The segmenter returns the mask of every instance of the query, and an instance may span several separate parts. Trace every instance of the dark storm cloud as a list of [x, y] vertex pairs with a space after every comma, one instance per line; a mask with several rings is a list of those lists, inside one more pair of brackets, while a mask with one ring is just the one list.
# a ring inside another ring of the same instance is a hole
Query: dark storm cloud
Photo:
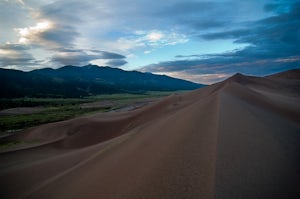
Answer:
[[99, 59], [108, 60], [107, 62], [110, 62], [115, 64], [111, 66], [119, 66], [123, 65], [127, 63], [124, 59], [126, 58], [125, 56], [118, 54], [104, 51], [92, 50], [81, 50], [75, 49], [77, 50], [71, 49], [57, 49], [56, 48], [57, 52], [51, 59], [51, 61], [54, 62], [64, 65], [85, 65], [91, 63], [89, 62], [95, 60]]
[[192, 32], [205, 31], [209, 29], [216, 29], [225, 27], [231, 25], [235, 22], [235, 18], [232, 12], [228, 12], [228, 10], [234, 10], [238, 8], [237, 2], [225, 1], [227, 2], [203, 1], [185, 1], [181, 2], [174, 2], [170, 5], [162, 8], [154, 14], [171, 20], [173, 24], [174, 22], [183, 27], [185, 27], [184, 32]]
[[176, 55], [175, 58], [203, 58], [207, 56], [203, 55], [199, 55], [195, 54], [193, 55]]
[[73, 45], [74, 40], [80, 35], [74, 28], [75, 27], [63, 25], [59, 25], [53, 29], [44, 32], [39, 35], [39, 36], [42, 40], [43, 41], [49, 42], [59, 46], [65, 46], [72, 47]]
[[299, 2], [292, 5], [288, 13], [285, 13], [262, 20], [258, 21], [254, 23], [247, 29], [241, 29], [223, 32], [214, 33], [202, 35], [202, 38], [210, 40], [215, 39], [234, 39], [238, 43], [247, 43], [253, 45], [241, 51], [236, 55], [244, 56], [245, 58], [249, 57], [249, 56], [253, 58], [258, 57], [271, 58], [275, 58], [283, 56], [288, 56], [297, 55], [300, 53], [300, 49], [298, 45], [300, 42], [300, 12], [299, 14], [300, 6]]
[[84, 54], [70, 54], [66, 55], [56, 54], [51, 59], [52, 62], [55, 62], [64, 65], [84, 65], [89, 63], [89, 61], [93, 60], [97, 57], [93, 56]]
[[[244, 43], [249, 44], [245, 49], [218, 54], [200, 55], [193, 55], [187, 56], [179, 55], [175, 57], [182, 60], [168, 61], [150, 65], [143, 68], [144, 71], [164, 72], [181, 71], [192, 74], [199, 73], [230, 73], [241, 72], [249, 74], [261, 75], [288, 69], [300, 67], [300, 11], [300, 2], [296, 2], [289, 5], [283, 4], [284, 8], [280, 7], [281, 4], [274, 6], [265, 6], [265, 9], [278, 13], [277, 15], [269, 17], [265, 19], [252, 22], [250, 28], [243, 28], [226, 31], [215, 32], [207, 34], [203, 34], [199, 37], [206, 40], [218, 40], [231, 39], [238, 43]], [[279, 10], [286, 10], [284, 12]]]
[[28, 50], [30, 49], [29, 46], [22, 45], [18, 44], [3, 44], [5, 45], [0, 45], [0, 49], [2, 50], [6, 50], [19, 51]]
[[101, 59], [122, 59], [127, 58], [123, 55], [122, 55], [115, 53], [103, 51], [95, 50], [91, 51], [94, 52], [101, 54]]
[[75, 49], [61, 48], [54, 48], [53, 50], [57, 52], [71, 53], [75, 53], [78, 52], [79, 53], [83, 51], [84, 50], [79, 49]]
[[206, 40], [225, 39], [236, 39], [244, 36], [248, 36], [252, 31], [249, 29], [239, 29], [237, 30], [233, 30], [224, 32], [220, 32], [212, 33], [202, 35], [200, 36]]
[[5, 68], [9, 66], [13, 66], [22, 65], [20, 66], [29, 65], [35, 65], [36, 63], [35, 59], [33, 58], [31, 54], [25, 53], [20, 53], [16, 56], [4, 56], [0, 55], [0, 65]]
[[114, 67], [124, 66], [123, 65], [127, 64], [127, 61], [126, 61], [122, 59], [118, 59], [114, 60], [110, 60], [107, 62], [105, 63], [109, 66]]
[[193, 75], [200, 74], [233, 74], [237, 72], [253, 75], [262, 75], [269, 74], [277, 72], [288, 69], [296, 68], [300, 68], [300, 56], [294, 56], [282, 58], [274, 59], [265, 59], [249, 60], [238, 57], [230, 57], [223, 56], [225, 57], [218, 57], [207, 59], [184, 60], [172, 61], [161, 62], [157, 64], [150, 65], [143, 68], [142, 71], [149, 71], [161, 73], [164, 72], [180, 72]]

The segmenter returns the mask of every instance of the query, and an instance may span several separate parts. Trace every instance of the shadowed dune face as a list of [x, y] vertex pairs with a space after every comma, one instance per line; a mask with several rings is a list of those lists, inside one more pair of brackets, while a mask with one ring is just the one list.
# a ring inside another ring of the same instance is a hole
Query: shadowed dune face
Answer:
[[44, 125], [29, 129], [16, 136], [7, 139], [23, 141], [38, 140], [39, 142], [25, 148], [15, 148], [0, 154], [0, 184], [1, 194], [5, 198], [144, 198], [216, 198], [220, 199], [247, 198], [300, 198], [298, 186], [300, 182], [299, 158], [300, 136], [300, 83], [299, 70], [295, 70], [267, 77], [254, 77], [238, 74], [223, 82], [184, 94], [170, 96], [135, 110], [119, 112], [102, 113], [61, 122]]
[[216, 171], [216, 198], [292, 198], [299, 195], [299, 191], [297, 187], [299, 183], [299, 161], [300, 137], [299, 133], [300, 113], [299, 93], [290, 93], [291, 89], [287, 86], [275, 83], [270, 88], [268, 79], [260, 78], [259, 81], [255, 81], [245, 86], [233, 81], [220, 93], [220, 119], [218, 137], [218, 143]]
[[298, 69], [294, 69], [292, 70], [291, 70], [279, 73], [272, 75], [267, 76], [267, 78], [272, 79], [278, 80], [279, 79], [284, 79], [288, 80], [299, 81], [300, 79], [300, 70]]

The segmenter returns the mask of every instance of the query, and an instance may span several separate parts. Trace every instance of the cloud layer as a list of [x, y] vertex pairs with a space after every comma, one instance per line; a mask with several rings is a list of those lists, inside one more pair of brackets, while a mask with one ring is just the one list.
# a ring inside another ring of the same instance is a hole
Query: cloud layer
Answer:
[[238, 72], [255, 75], [264, 75], [288, 69], [300, 67], [300, 50], [299, 46], [300, 40], [300, 2], [295, 2], [288, 4], [266, 4], [264, 9], [275, 14], [265, 19], [248, 22], [243, 27], [225, 31], [216, 31], [209, 33], [199, 34], [199, 39], [210, 40], [216, 40], [233, 39], [235, 43], [245, 43], [249, 45], [243, 49], [216, 54], [205, 54], [185, 56], [183, 55], [176, 55], [176, 60], [160, 62], [156, 64], [151, 64], [143, 68], [144, 71], [150, 71], [160, 73], [170, 73], [178, 72], [177, 76], [181, 76], [199, 82], [211, 82], [199, 75], [199, 79], [195, 79], [195, 74], [232, 74]]
[[0, 67], [27, 70], [44, 67], [58, 67], [64, 65], [85, 65], [90, 63], [171, 75], [177, 77], [203, 83], [211, 83], [225, 78], [234, 73], [239, 72], [255, 75], [263, 75], [288, 69], [299, 67], [300, 51], [300, 31], [299, 0], [274, 0], [246, 1], [230, 0], [226, 1], [214, 0], [210, 1], [198, 0], [167, 0], [159, 2], [144, 0], [135, 1], [129, 0], [123, 0], [121, 5], [119, 0], [101, 1], [87, 0], [83, 1], [75, 0], [6, 0], [0, 2]]

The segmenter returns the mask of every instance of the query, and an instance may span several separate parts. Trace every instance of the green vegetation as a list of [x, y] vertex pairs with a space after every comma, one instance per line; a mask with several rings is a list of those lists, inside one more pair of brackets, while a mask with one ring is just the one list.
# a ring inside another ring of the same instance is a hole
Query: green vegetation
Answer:
[[18, 98], [10, 99], [4, 98], [0, 99], [0, 110], [5, 109], [17, 107], [34, 107], [38, 106], [51, 107], [55, 107], [73, 105], [95, 101], [95, 99], [89, 98], [29, 98], [25, 97], [27, 98]]
[[99, 111], [105, 111], [109, 109], [110, 109], [110, 107], [104, 108], [88, 108], [84, 109], [79, 107], [80, 106], [63, 106], [60, 108], [48, 108], [45, 110], [37, 113], [18, 115], [4, 115], [0, 116], [0, 129], [1, 131], [16, 130], [25, 128], [41, 124], [53, 122], [60, 121], [72, 118], [88, 113]]
[[97, 100], [104, 101], [108, 101], [118, 104], [112, 108], [114, 109], [119, 108], [130, 104], [133, 103], [147, 100], [156, 99], [162, 97], [167, 96], [171, 94], [185, 92], [187, 91], [148, 91], [148, 92], [137, 94], [132, 94], [128, 93], [122, 94], [124, 93], [118, 94], [109, 94], [94, 96], [87, 99], [93, 99], [99, 101]]
[[[153, 99], [172, 94], [173, 92], [149, 92], [141, 94], [112, 94], [102, 95], [85, 98], [65, 98], [67, 99], [59, 98], [29, 98], [7, 99], [0, 99], [1, 108], [26, 107], [32, 107], [41, 106], [45, 108], [38, 112], [33, 113], [29, 114], [14, 114], [0, 115], [0, 132], [5, 133], [9, 132], [13, 132], [17, 130], [26, 128], [46, 123], [55, 122], [77, 117], [82, 115], [87, 114], [98, 112], [104, 112], [120, 108], [135, 103]], [[93, 105], [85, 107], [84, 104], [95, 103], [99, 102], [101, 106]], [[181, 90], [176, 92], [182, 92]]]

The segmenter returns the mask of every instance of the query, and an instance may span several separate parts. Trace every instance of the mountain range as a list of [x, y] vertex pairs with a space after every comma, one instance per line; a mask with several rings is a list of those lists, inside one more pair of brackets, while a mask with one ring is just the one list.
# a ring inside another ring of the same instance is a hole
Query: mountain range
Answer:
[[200, 84], [195, 83], [162, 75], [157, 75], [149, 73], [144, 73], [136, 71], [125, 71], [121, 69], [108, 67], [101, 67], [94, 65], [87, 65], [82, 67], [74, 66], [65, 66], [57, 69], [47, 68], [34, 70], [29, 72], [7, 69], [0, 69], [0, 78], [2, 81], [2, 85], [0, 89], [0, 94], [2, 98], [29, 97], [81, 97], [101, 94], [124, 93], [140, 93], [148, 91], [161, 91], [184, 90], [192, 90], [205, 86]]

